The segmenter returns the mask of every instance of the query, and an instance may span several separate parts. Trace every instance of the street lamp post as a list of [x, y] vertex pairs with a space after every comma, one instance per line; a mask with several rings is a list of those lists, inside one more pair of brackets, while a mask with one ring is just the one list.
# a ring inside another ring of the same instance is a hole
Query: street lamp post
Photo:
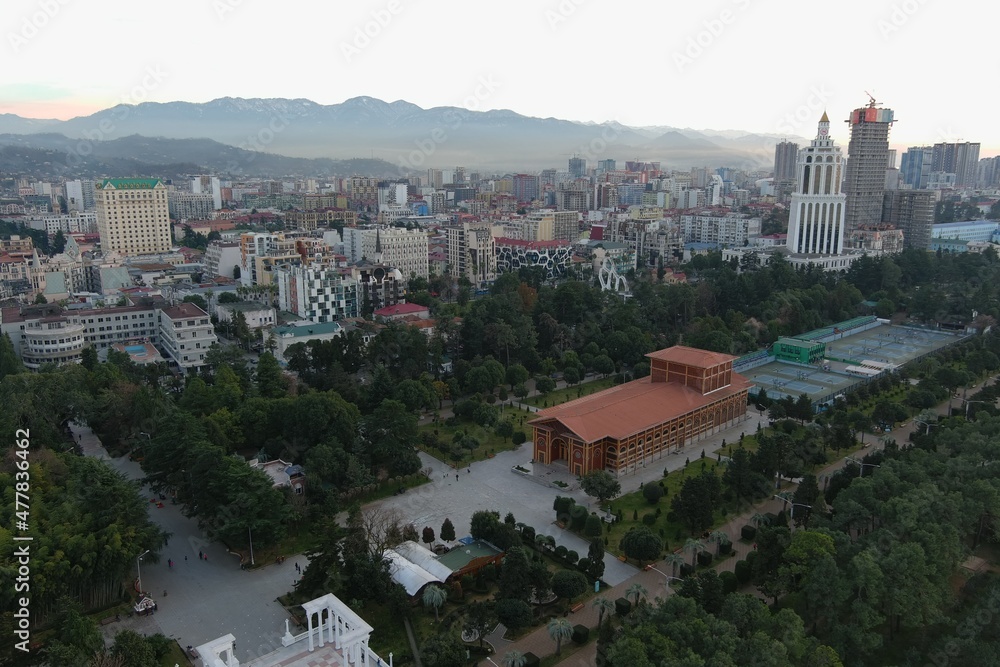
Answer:
[[138, 592], [141, 597], [142, 594], [141, 576], [141, 572], [140, 563], [142, 558], [150, 552], [147, 548], [144, 552], [137, 556], [137, 578], [139, 591]]
[[965, 408], [965, 417], [967, 421], [969, 418], [969, 406], [974, 403], [985, 404], [989, 405], [996, 404], [989, 401], [975, 400], [965, 400], [966, 407]]
[[882, 467], [878, 464], [869, 463], [865, 463], [852, 457], [845, 457], [844, 461], [849, 461], [859, 466], [861, 470], [861, 474], [859, 476], [863, 477], [863, 473], [866, 466], [879, 468]]
[[790, 518], [794, 526], [794, 510], [796, 506], [804, 507], [811, 511], [812, 506], [807, 504], [795, 502], [785, 494], [777, 494], [772, 497], [783, 501], [786, 506], [791, 505]]
[[249, 545], [250, 549], [251, 563], [252, 566], [255, 565], [253, 549], [252, 540], [252, 529], [248, 524]]
[[936, 426], [938, 424], [928, 422], [914, 418], [914, 422], [926, 426], [925, 435], [929, 435], [929, 432], [932, 426]]
[[664, 584], [669, 587], [669, 582], [673, 580], [680, 581], [684, 580], [681, 578], [668, 575], [655, 567], [649, 566], [647, 569], [654, 571], [664, 576], [665, 580]]

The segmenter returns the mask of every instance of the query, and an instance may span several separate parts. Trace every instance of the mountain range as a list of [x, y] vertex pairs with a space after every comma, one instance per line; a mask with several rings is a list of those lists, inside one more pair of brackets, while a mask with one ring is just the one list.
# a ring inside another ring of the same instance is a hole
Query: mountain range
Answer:
[[686, 169], [696, 166], [729, 166], [745, 169], [770, 169], [775, 143], [785, 137], [732, 130], [692, 130], [666, 126], [630, 127], [616, 123], [589, 123], [525, 116], [508, 110], [472, 111], [455, 107], [422, 108], [406, 101], [385, 102], [371, 97], [356, 97], [339, 104], [323, 105], [304, 99], [247, 99], [226, 97], [203, 103], [174, 102], [121, 105], [69, 120], [35, 119], [0, 113], [0, 169], [9, 170], [19, 165], [49, 162], [69, 175], [115, 168], [141, 172], [152, 166], [182, 168], [195, 164], [206, 171], [228, 175], [341, 175], [364, 173], [389, 177], [432, 167], [447, 168], [459, 165], [478, 170], [533, 170], [564, 167], [573, 154], [586, 158], [591, 165], [602, 159], [615, 158], [621, 168], [626, 160], [659, 161], [666, 168]]

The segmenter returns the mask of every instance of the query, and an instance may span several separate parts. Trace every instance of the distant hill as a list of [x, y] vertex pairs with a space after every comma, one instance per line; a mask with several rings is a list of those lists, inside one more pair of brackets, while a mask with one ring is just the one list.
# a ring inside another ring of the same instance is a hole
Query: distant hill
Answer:
[[73, 139], [61, 134], [46, 133], [24, 135], [0, 134], [0, 172], [45, 174], [55, 177], [83, 177], [155, 175], [162, 178], [176, 178], [194, 173], [215, 173], [234, 177], [295, 176], [348, 176], [354, 174], [366, 174], [387, 178], [405, 175], [399, 168], [380, 159], [356, 158], [343, 160], [298, 158], [237, 148], [208, 139], [176, 139], [156, 138], [134, 135], [112, 140], [91, 142]]
[[230, 166], [247, 174], [330, 173], [341, 169], [362, 155], [379, 158], [376, 169], [359, 173], [384, 173], [388, 167], [421, 171], [427, 167], [536, 170], [549, 167], [564, 168], [569, 155], [578, 154], [592, 163], [602, 159], [660, 161], [665, 167], [685, 169], [695, 166], [729, 166], [748, 169], [769, 169], [773, 162], [773, 145], [783, 137], [740, 132], [680, 129], [664, 126], [631, 128], [617, 123], [583, 123], [552, 118], [529, 117], [507, 110], [476, 112], [454, 107], [422, 108], [405, 101], [386, 102], [370, 97], [356, 97], [339, 104], [321, 105], [306, 99], [260, 99], [222, 98], [204, 103], [171, 102], [122, 105], [65, 121], [23, 118], [12, 114], [0, 114], [0, 144], [15, 144], [10, 135], [46, 137], [20, 145], [66, 151], [74, 150], [75, 142], [66, 141], [60, 146], [54, 136], [87, 141], [95, 157], [133, 159], [142, 162], [195, 162], [220, 173]]

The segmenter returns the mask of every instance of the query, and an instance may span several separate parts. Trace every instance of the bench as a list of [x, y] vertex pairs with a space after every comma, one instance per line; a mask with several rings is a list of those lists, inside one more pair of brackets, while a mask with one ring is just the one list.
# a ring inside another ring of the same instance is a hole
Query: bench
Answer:
[[574, 613], [584, 608], [585, 604], [581, 602], [575, 605], [570, 609], [571, 613]]
[[108, 625], [114, 622], [118, 619], [115, 617], [107, 617], [101, 620], [100, 620], [99, 624], [102, 626]]

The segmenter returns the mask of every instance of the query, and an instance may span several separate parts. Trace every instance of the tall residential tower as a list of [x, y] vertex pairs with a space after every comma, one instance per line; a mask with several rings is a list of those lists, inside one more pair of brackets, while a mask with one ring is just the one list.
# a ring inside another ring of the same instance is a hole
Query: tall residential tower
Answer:
[[846, 195], [845, 216], [845, 231], [849, 234], [857, 229], [879, 224], [882, 219], [882, 207], [886, 181], [886, 173], [889, 166], [889, 131], [894, 119], [892, 109], [876, 108], [876, 101], [872, 99], [869, 106], [852, 110], [849, 120], [851, 134], [848, 150], [844, 191]]

